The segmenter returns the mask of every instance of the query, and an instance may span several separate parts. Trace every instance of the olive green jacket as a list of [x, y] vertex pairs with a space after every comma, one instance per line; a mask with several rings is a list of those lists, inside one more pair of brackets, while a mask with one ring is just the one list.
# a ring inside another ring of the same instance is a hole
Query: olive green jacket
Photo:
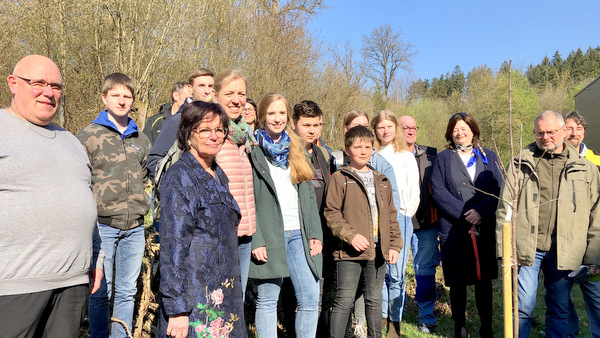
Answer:
[[[250, 266], [249, 277], [256, 279], [268, 279], [285, 277], [289, 276], [284, 236], [284, 229], [281, 208], [276, 193], [276, 188], [272, 179], [265, 155], [260, 147], [256, 147], [250, 154], [250, 161], [252, 165], [256, 215], [256, 232], [252, 237], [252, 250], [265, 246], [267, 250], [267, 262], [263, 263], [252, 260]], [[320, 278], [322, 273], [322, 254], [310, 256], [309, 240], [315, 238], [323, 242], [323, 234], [313, 186], [311, 181], [294, 184], [298, 192], [302, 237], [306, 259], [315, 278]]]
[[[596, 166], [586, 159], [580, 157], [576, 150], [565, 142], [568, 152], [568, 160], [561, 173], [559, 186], [556, 229], [557, 261], [557, 270], [575, 270], [582, 264], [600, 264], [600, 207], [598, 203], [600, 199], [600, 175]], [[515, 181], [512, 171], [513, 166], [518, 166], [518, 181], [522, 189], [521, 195], [517, 202], [517, 218], [516, 233], [517, 261], [520, 266], [530, 266], [534, 264], [537, 244], [539, 211], [539, 177], [534, 156], [537, 144], [533, 143], [521, 151], [522, 160], [520, 167], [516, 158], [506, 170], [510, 175], [503, 183], [501, 190], [501, 197], [496, 214], [497, 222], [496, 234], [497, 238], [497, 256], [502, 257], [502, 226], [509, 208], [508, 204], [513, 198], [507, 184]]]

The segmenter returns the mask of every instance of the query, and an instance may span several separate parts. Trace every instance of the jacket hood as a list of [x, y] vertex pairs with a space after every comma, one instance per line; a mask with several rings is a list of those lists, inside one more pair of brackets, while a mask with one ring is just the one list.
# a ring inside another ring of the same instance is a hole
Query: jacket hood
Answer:
[[109, 120], [108, 115], [108, 111], [106, 110], [101, 111], [96, 119], [91, 122], [97, 124], [98, 124], [110, 129], [118, 133], [122, 139], [130, 137], [138, 133], [138, 127], [136, 123], [128, 116], [128, 124], [126, 129], [122, 134], [113, 122]]
[[172, 116], [171, 111], [172, 107], [172, 103], [171, 102], [167, 102], [167, 103], [162, 104], [159, 109], [159, 113], [166, 119]]

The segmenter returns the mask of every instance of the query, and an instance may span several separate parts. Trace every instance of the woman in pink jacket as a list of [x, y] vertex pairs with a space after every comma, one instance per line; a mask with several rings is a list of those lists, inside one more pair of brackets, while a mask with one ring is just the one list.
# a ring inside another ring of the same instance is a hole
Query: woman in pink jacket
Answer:
[[256, 230], [256, 223], [252, 171], [251, 165], [248, 158], [248, 154], [257, 143], [252, 134], [252, 130], [241, 116], [242, 111], [246, 103], [246, 79], [237, 68], [227, 68], [216, 75], [214, 87], [216, 92], [217, 103], [222, 106], [229, 118], [229, 132], [220, 151], [216, 157], [216, 161], [228, 177], [230, 191], [240, 208], [242, 217], [238, 229], [238, 254], [240, 262], [243, 295], [245, 296], [251, 253], [251, 244], [252, 236]]

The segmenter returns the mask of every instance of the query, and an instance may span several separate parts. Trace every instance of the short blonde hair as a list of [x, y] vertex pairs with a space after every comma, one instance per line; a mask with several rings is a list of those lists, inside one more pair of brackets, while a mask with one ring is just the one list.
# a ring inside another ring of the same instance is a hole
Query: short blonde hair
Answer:
[[221, 71], [217, 74], [214, 80], [214, 88], [216, 93], [218, 94], [224, 86], [234, 80], [242, 79], [247, 87], [247, 80], [242, 73], [238, 68], [231, 67]]
[[374, 116], [371, 122], [371, 128], [375, 131], [377, 148], [379, 150], [382, 146], [380, 141], [377, 135], [376, 129], [378, 124], [385, 120], [391, 121], [395, 126], [396, 132], [393, 140], [391, 143], [395, 152], [403, 152], [408, 150], [408, 146], [405, 139], [402, 129], [399, 123], [397, 118], [393, 112], [389, 110], [381, 110]]
[[291, 129], [292, 117], [292, 110], [287, 100], [281, 94], [275, 93], [269, 93], [261, 100], [258, 111], [257, 123], [257, 127], [264, 130], [267, 110], [271, 104], [277, 101], [281, 101], [286, 105], [287, 121], [286, 130], [290, 138], [289, 160], [290, 174], [292, 183], [296, 184], [302, 182], [307, 182], [311, 180], [314, 174], [312, 166], [308, 161], [305, 151], [304, 143], [296, 133]]

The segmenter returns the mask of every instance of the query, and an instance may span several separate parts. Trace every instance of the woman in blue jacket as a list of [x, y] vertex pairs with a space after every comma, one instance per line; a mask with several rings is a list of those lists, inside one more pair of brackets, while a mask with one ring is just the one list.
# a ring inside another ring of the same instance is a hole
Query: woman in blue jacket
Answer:
[[449, 144], [447, 149], [438, 154], [433, 166], [431, 182], [433, 199], [437, 204], [439, 212], [439, 234], [442, 264], [446, 286], [450, 286], [450, 294], [452, 314], [455, 324], [455, 337], [468, 337], [465, 325], [466, 298], [467, 285], [475, 285], [475, 296], [481, 324], [479, 332], [481, 337], [492, 337], [492, 287], [491, 280], [498, 277], [498, 269], [495, 254], [496, 243], [495, 238], [495, 215], [502, 178], [498, 168], [498, 160], [495, 153], [481, 146], [479, 127], [471, 115], [464, 113], [456, 113], [450, 118], [445, 136]]
[[318, 318], [319, 294], [319, 281], [323, 264], [321, 255], [323, 235], [313, 187], [311, 180], [313, 176], [313, 170], [304, 152], [304, 146], [298, 136], [290, 129], [291, 109], [286, 99], [278, 94], [268, 94], [260, 101], [256, 134], [259, 145], [250, 153], [250, 161], [252, 165], [256, 208], [257, 229], [252, 241], [252, 259], [249, 276], [257, 281], [258, 297], [256, 307], [256, 327], [258, 337], [277, 337], [277, 304], [283, 278], [289, 276], [294, 287], [298, 304], [295, 323], [295, 331], [298, 338], [315, 337]]
[[160, 268], [161, 272], [160, 290], [161, 300], [160, 307], [159, 330], [161, 337], [212, 336], [247, 337], [244, 319], [239, 261], [231, 257], [237, 257], [237, 226], [241, 217], [239, 208], [228, 188], [227, 176], [214, 160], [214, 156], [219, 152], [227, 132], [229, 118], [218, 104], [195, 101], [184, 107], [177, 135], [179, 148], [183, 151], [178, 161], [169, 168], [161, 184], [162, 205], [160, 234], [161, 238]]

